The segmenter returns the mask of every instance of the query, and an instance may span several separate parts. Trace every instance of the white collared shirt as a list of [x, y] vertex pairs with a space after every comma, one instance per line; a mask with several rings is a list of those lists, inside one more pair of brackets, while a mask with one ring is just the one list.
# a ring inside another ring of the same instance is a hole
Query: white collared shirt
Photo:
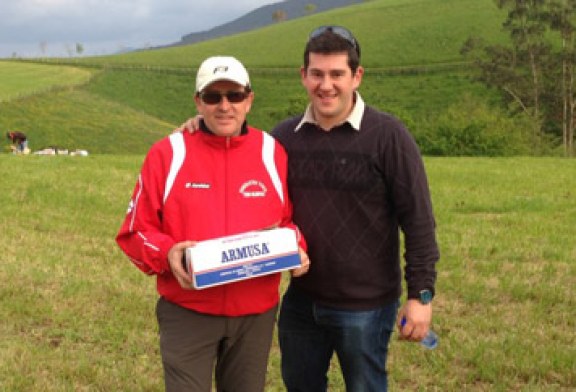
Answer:
[[[365, 103], [358, 92], [355, 92], [355, 103], [353, 109], [349, 115], [340, 125], [347, 122], [357, 131], [360, 131], [361, 122], [365, 107]], [[308, 105], [303, 117], [296, 127], [294, 131], [297, 132], [305, 123], [318, 124], [318, 123], [314, 117], [313, 109], [311, 104]]]

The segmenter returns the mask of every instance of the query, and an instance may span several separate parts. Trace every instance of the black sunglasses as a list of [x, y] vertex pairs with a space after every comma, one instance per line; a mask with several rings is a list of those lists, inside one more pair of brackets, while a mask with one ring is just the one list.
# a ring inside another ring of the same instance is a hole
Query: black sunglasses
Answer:
[[317, 37], [328, 31], [333, 33], [346, 40], [356, 51], [359, 57], [360, 55], [360, 49], [359, 45], [354, 36], [349, 30], [341, 26], [331, 25], [333, 26], [321, 26], [312, 31], [309, 36], [309, 40]]
[[224, 96], [230, 103], [239, 103], [245, 100], [248, 96], [248, 92], [242, 91], [229, 91], [225, 93], [207, 91], [199, 94], [200, 99], [206, 104], [211, 105], [219, 104], [221, 101]]

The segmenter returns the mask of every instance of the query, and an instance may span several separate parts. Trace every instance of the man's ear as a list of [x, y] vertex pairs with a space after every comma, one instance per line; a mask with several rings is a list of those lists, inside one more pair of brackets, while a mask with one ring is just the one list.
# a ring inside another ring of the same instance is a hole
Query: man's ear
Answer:
[[255, 92], [251, 91], [246, 99], [247, 100], [246, 113], [249, 113], [251, 109], [252, 104], [254, 99], [254, 93]]
[[306, 70], [304, 66], [301, 66], [300, 70], [301, 82], [305, 87], [304, 81], [306, 77]]
[[362, 81], [363, 73], [364, 75], [364, 70], [362, 66], [359, 66], [356, 71], [356, 72], [353, 77], [354, 77], [355, 81], [355, 89], [358, 89]]
[[198, 113], [201, 114], [202, 114], [202, 102], [200, 98], [198, 93], [195, 93], [193, 97], [196, 107]]

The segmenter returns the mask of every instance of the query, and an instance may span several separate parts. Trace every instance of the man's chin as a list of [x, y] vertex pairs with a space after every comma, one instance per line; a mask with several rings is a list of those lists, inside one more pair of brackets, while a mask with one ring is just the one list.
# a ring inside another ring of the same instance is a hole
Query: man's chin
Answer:
[[315, 108], [322, 112], [324, 113], [322, 114], [327, 114], [333, 112], [336, 108], [338, 103], [336, 99], [331, 98], [329, 99], [325, 98], [323, 99], [317, 98], [314, 103]]
[[316, 108], [316, 114], [324, 118], [331, 118], [335, 116], [335, 108], [332, 106], [321, 106]]

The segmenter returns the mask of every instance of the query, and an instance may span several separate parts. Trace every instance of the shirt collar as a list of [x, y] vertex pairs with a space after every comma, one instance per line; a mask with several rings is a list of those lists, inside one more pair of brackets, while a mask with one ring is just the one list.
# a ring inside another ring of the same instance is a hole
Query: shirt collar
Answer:
[[[361, 122], [365, 107], [365, 103], [358, 92], [355, 92], [355, 103], [352, 111], [349, 116], [345, 119], [344, 123], [348, 122], [356, 131], [360, 131]], [[301, 120], [296, 127], [294, 131], [297, 132], [304, 124], [308, 123], [313, 124], [317, 124], [317, 121], [315, 120], [311, 104], [308, 104], [307, 108]]]

